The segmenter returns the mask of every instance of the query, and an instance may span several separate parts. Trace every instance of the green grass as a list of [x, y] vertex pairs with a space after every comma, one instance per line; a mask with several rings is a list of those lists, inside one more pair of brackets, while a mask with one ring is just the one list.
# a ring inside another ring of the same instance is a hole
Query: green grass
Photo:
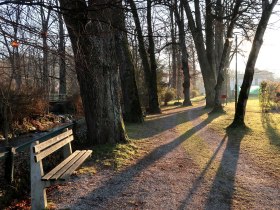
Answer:
[[[204, 169], [206, 173], [207, 172], [205, 175], [206, 177], [210, 177], [214, 176], [219, 166], [219, 164], [216, 160], [210, 163], [210, 161], [213, 155], [213, 151], [209, 148], [208, 144], [201, 138], [197, 135], [192, 135], [188, 140], [184, 142], [183, 147], [184, 145], [185, 150], [189, 155], [197, 166], [200, 168], [200, 169], [202, 173]], [[209, 163], [209, 167], [206, 171], [206, 167]]]
[[[138, 146], [132, 141], [128, 142], [130, 143], [124, 144], [114, 144], [116, 145], [110, 144], [95, 146], [93, 149], [93, 155], [92, 159], [97, 163], [100, 164], [105, 167], [111, 167], [117, 170], [126, 165], [133, 159], [137, 156], [138, 148]], [[88, 169], [84, 169], [82, 170], [86, 170]]]
[[[268, 169], [272, 173], [279, 176], [280, 172], [280, 113], [262, 113], [259, 104], [258, 98], [255, 97], [248, 100], [246, 113], [245, 118], [245, 123], [249, 128], [250, 131], [245, 133], [241, 142], [241, 151], [244, 151], [251, 156], [252, 160], [256, 161], [259, 166]], [[222, 135], [225, 135], [227, 126], [229, 126], [233, 120], [234, 114], [234, 103], [230, 103], [224, 107], [226, 114], [220, 116], [216, 118], [209, 124], [209, 128]], [[245, 131], [238, 127], [234, 132], [237, 134]], [[201, 117], [205, 119], [208, 117], [206, 114]]]
[[205, 96], [198, 96], [193, 98], [190, 100], [193, 102], [199, 102], [205, 100]]
[[[192, 97], [191, 101], [197, 103], [195, 102], [200, 102], [204, 100], [205, 100], [205, 96], [198, 96], [193, 98]], [[177, 100], [178, 99], [170, 101], [167, 103], [167, 107], [168, 106], [174, 106], [174, 103], [177, 102], [183, 103], [184, 100], [183, 99]], [[162, 103], [163, 107], [166, 107], [166, 106], [164, 106]]]

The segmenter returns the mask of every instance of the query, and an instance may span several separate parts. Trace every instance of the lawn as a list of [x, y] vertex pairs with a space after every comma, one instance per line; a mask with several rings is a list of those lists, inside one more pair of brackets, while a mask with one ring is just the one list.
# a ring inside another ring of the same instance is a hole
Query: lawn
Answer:
[[[262, 113], [259, 104], [258, 98], [252, 98], [248, 100], [247, 109], [245, 117], [245, 123], [248, 127], [247, 131], [239, 128], [233, 131], [237, 134], [244, 133], [243, 140], [242, 138], [240, 151], [246, 151], [252, 158], [255, 161], [260, 165], [258, 166], [268, 169], [272, 173], [278, 176], [280, 175], [280, 113]], [[234, 115], [234, 102], [227, 104], [224, 108], [227, 114], [220, 115], [213, 120], [208, 126], [212, 130], [222, 135], [226, 135], [226, 129], [231, 123], [233, 119]], [[200, 117], [207, 119], [209, 115], [205, 114]]]

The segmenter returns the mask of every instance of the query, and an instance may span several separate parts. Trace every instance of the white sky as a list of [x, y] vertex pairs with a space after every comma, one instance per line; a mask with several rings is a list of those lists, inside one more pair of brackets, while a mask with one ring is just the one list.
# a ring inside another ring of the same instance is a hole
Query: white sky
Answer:
[[[265, 70], [273, 72], [275, 77], [276, 77], [280, 78], [280, 16], [274, 15], [271, 18], [270, 23], [271, 23], [268, 27], [265, 33], [265, 35], [263, 41], [264, 41], [257, 60], [256, 67], [257, 68], [261, 70]], [[245, 43], [240, 47], [245, 51], [247, 55], [245, 58], [239, 55], [238, 58], [238, 71], [240, 72], [244, 72], [247, 60], [247, 57], [250, 51], [251, 45], [250, 41]], [[235, 68], [235, 58], [234, 58], [231, 63], [230, 67], [234, 70]], [[277, 10], [279, 11], [280, 10], [280, 6], [278, 6]]]

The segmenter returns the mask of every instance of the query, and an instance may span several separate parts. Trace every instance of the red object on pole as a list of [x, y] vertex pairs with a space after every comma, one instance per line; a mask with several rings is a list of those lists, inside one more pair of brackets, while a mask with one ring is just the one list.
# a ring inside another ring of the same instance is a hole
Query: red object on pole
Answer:
[[20, 47], [19, 46], [19, 42], [18, 42], [15, 40], [11, 42], [11, 46], [14, 48]]
[[227, 95], [221, 95], [222, 100], [223, 99], [226, 99], [227, 97]]

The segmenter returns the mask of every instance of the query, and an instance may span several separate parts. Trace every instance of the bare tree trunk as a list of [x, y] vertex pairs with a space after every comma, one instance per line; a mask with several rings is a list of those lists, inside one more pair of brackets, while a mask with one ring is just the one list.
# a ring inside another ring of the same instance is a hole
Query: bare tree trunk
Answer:
[[193, 43], [191, 43], [190, 47], [191, 51], [192, 61], [192, 78], [191, 76], [192, 80], [192, 85], [194, 90], [198, 89], [197, 88], [196, 79], [197, 81], [197, 77], [196, 62], [196, 58], [195, 49]]
[[18, 49], [19, 48], [15, 48], [13, 52], [14, 66], [14, 70], [13, 74], [14, 74], [13, 76], [15, 80], [16, 84], [16, 90], [20, 91], [22, 84], [22, 75], [20, 65], [20, 60], [21, 62], [20, 55]]
[[112, 28], [113, 20], [119, 10], [115, 8], [120, 6], [118, 0], [97, 0], [88, 4], [85, 0], [59, 0], [64, 12], [64, 18], [70, 37], [74, 53], [77, 77], [80, 85], [80, 89], [85, 115], [87, 126], [87, 143], [91, 145], [94, 144], [100, 144], [122, 142], [126, 142], [127, 138], [120, 105], [120, 85], [115, 42], [116, 29]]
[[172, 43], [171, 47], [172, 51], [172, 74], [171, 87], [175, 89], [176, 89], [177, 85], [177, 73], [176, 56], [176, 50], [177, 48], [175, 42], [176, 44], [175, 30], [174, 17], [174, 13], [172, 8], [170, 8], [171, 24], [171, 38]]
[[179, 30], [179, 36], [181, 52], [181, 59], [183, 72], [184, 78], [183, 86], [184, 100], [183, 105], [186, 106], [191, 106], [192, 104], [190, 98], [190, 75], [188, 63], [188, 58], [189, 56], [187, 52], [187, 49], [185, 41], [184, 19], [184, 17], [183, 8], [180, 8], [180, 12], [179, 12], [177, 7], [177, 3], [175, 0], [174, 8], [175, 6], [174, 11], [175, 15]]
[[[134, 1], [132, 0], [128, 0], [134, 20], [137, 33], [137, 36], [139, 44], [139, 53], [141, 58], [144, 71], [145, 82], [147, 86], [149, 99], [149, 113], [153, 114], [160, 113], [161, 111], [159, 107], [158, 97], [157, 92], [157, 85], [156, 70], [157, 68], [154, 55], [154, 50], [153, 35], [151, 29], [151, 20], [147, 20], [147, 21], [150, 26], [148, 26], [149, 45], [150, 59], [150, 63], [149, 61], [147, 53], [145, 47], [144, 39], [138, 14], [136, 6]], [[149, 14], [149, 5], [147, 8], [148, 13], [147, 16]], [[151, 17], [149, 18], [146, 19], [151, 19]]]
[[217, 0], [216, 7], [216, 14], [217, 18], [215, 20], [215, 51], [216, 67], [217, 75], [219, 71], [219, 66], [221, 59], [223, 51], [224, 43], [224, 26], [223, 15], [224, 11], [223, 6], [221, 0]]
[[[48, 46], [47, 39], [48, 31], [48, 27], [50, 15], [51, 10], [49, 8], [46, 14], [44, 10], [44, 9], [41, 5], [41, 14], [42, 28], [41, 35], [43, 43], [43, 57], [42, 70], [43, 68], [42, 75], [42, 84], [44, 92], [45, 99], [48, 101], [49, 100], [50, 84], [49, 75], [48, 56]], [[48, 112], [48, 110], [45, 111]]]
[[239, 10], [242, 1], [236, 1], [236, 4], [235, 4], [232, 16], [229, 26], [227, 30], [227, 35], [225, 40], [225, 44], [223, 50], [223, 51], [219, 65], [219, 68], [217, 82], [215, 89], [215, 104], [213, 109], [212, 112], [223, 112], [223, 110], [221, 98], [224, 79], [225, 74], [225, 70], [227, 66], [228, 62], [229, 55], [232, 43], [233, 42], [230, 42], [229, 38], [233, 36], [233, 30], [238, 17]]
[[59, 94], [61, 98], [65, 96], [66, 94], [67, 89], [66, 84], [66, 65], [65, 46], [65, 37], [64, 31], [62, 14], [60, 13], [58, 13], [59, 32], [59, 42], [58, 46], [59, 56]]
[[149, 92], [149, 112], [154, 114], [157, 113], [161, 113], [161, 111], [159, 107], [157, 84], [157, 65], [155, 55], [155, 47], [153, 35], [152, 24], [151, 8], [152, 9], [151, 3], [152, 1], [151, 0], [147, 0], [147, 15], [148, 35], [149, 46], [148, 50], [150, 59], [150, 77], [151, 81], [150, 86], [151, 86]]
[[120, 8], [119, 16], [116, 20], [116, 26], [121, 29], [116, 36], [116, 47], [118, 58], [119, 65], [120, 69], [120, 76], [122, 88], [123, 110], [123, 117], [125, 122], [135, 123], [139, 123], [143, 122], [143, 114], [141, 108], [135, 77], [135, 68], [133, 64], [132, 59], [130, 52], [127, 38], [127, 34], [125, 32], [126, 28], [125, 27], [125, 19], [124, 14], [122, 9]]
[[255, 66], [258, 56], [260, 50], [263, 42], [263, 37], [273, 10], [278, 0], [274, 0], [270, 3], [269, 4], [269, 0], [265, 0], [261, 2], [263, 2], [262, 15], [259, 23], [257, 29], [249, 56], [246, 67], [244, 77], [239, 96], [236, 110], [235, 115], [233, 122], [229, 127], [245, 126], [244, 117], [245, 119], [246, 107], [249, 95], [249, 93], [253, 78], [254, 74], [254, 70]]
[[214, 29], [214, 17], [212, 13], [213, 8], [212, 1], [213, 0], [205, 0], [206, 8], [205, 28], [205, 33], [206, 51], [208, 60], [212, 70], [214, 70], [215, 78], [217, 77], [216, 70], [215, 48], [214, 38], [215, 34]]
[[[20, 56], [19, 52], [18, 47], [14, 48], [13, 49], [13, 68], [13, 76], [15, 80], [16, 84], [16, 90], [20, 90], [20, 89], [22, 85], [22, 75], [20, 67]], [[12, 27], [14, 27], [14, 36], [17, 37], [18, 35], [18, 24], [20, 20], [21, 11], [19, 6], [18, 4], [16, 11], [16, 24]]]
[[204, 83], [206, 95], [206, 107], [212, 107], [214, 106], [214, 102], [215, 96], [214, 91], [213, 91], [216, 84], [215, 69], [212, 69], [211, 66], [210, 62], [208, 61], [206, 49], [205, 49], [203, 36], [200, 11], [199, 1], [195, 1], [195, 12], [196, 22], [192, 16], [192, 12], [188, 1], [181, 1], [185, 9], [186, 15], [187, 16], [189, 25], [195, 45], [197, 51], [198, 59], [200, 65]]
[[49, 76], [48, 59], [48, 52], [47, 35], [47, 23], [44, 21], [43, 20], [42, 31], [43, 49], [43, 62], [42, 66], [43, 70], [43, 73], [42, 84], [47, 98], [49, 91]]

